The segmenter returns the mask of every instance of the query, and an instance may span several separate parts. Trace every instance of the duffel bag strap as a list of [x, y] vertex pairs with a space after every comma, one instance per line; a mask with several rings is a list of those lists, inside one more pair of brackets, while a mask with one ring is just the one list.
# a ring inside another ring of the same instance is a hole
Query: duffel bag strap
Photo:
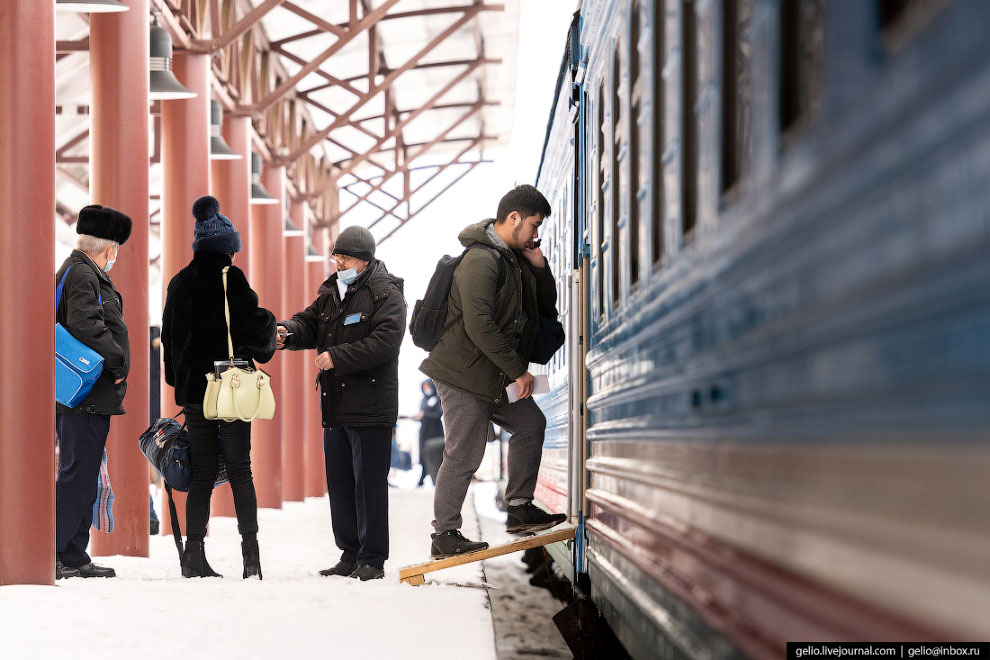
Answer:
[[168, 497], [170, 520], [173, 534], [181, 562], [183, 551], [183, 544], [178, 519], [176, 508], [173, 497], [171, 488], [164, 479], [162, 481]]

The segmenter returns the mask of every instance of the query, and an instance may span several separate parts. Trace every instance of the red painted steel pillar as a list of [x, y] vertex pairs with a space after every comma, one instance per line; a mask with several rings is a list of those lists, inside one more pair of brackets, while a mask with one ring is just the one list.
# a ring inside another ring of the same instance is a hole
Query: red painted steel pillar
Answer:
[[[282, 431], [283, 501], [304, 501], [305, 495], [304, 416], [305, 410], [303, 398], [306, 394], [303, 386], [305, 353], [296, 351], [287, 351], [282, 354], [282, 376], [283, 380], [282, 401], [283, 416]], [[283, 313], [279, 318], [286, 318], [306, 308], [304, 267], [306, 234], [301, 229], [306, 226], [305, 201], [293, 200], [290, 207], [290, 215], [294, 226], [300, 229], [286, 234], [284, 244]]]
[[[303, 357], [304, 369], [304, 443], [305, 465], [305, 488], [307, 497], [322, 497], [327, 490], [323, 442], [322, 412], [320, 405], [320, 395], [313, 387], [319, 370], [315, 365], [315, 351], [300, 352]], [[306, 257], [305, 288], [306, 305], [316, 299], [319, 287], [325, 281], [328, 271], [328, 261], [324, 239], [325, 229], [312, 229], [311, 244], [318, 257]]]
[[0, 5], [0, 244], [6, 248], [0, 267], [0, 312], [8, 324], [0, 336], [0, 353], [4, 358], [4, 369], [0, 373], [0, 421], [6, 429], [0, 434], [0, 584], [54, 584], [55, 545], [54, 436], [54, 335], [52, 330], [54, 323], [54, 224], [55, 220], [54, 67], [55, 29], [54, 4], [27, 0], [4, 0]]
[[[278, 200], [277, 204], [253, 205], [251, 209], [249, 258], [250, 262], [249, 282], [258, 295], [262, 306], [270, 310], [278, 317], [282, 309], [283, 244], [285, 197], [285, 172], [282, 166], [263, 166], [262, 183], [267, 192]], [[277, 404], [274, 419], [252, 422], [252, 467], [259, 508], [281, 508], [282, 496], [281, 428], [284, 412]], [[273, 376], [272, 383], [276, 401], [280, 402], [285, 383], [281, 381], [282, 352], [276, 352], [272, 360], [260, 368]]]
[[[231, 149], [241, 155], [242, 159], [230, 160], [210, 160], [210, 193], [219, 200], [221, 212], [230, 219], [241, 235], [242, 251], [236, 255], [234, 264], [246, 274], [249, 274], [250, 180], [250, 116], [227, 116], [222, 123], [222, 136]], [[235, 509], [230, 484], [224, 484], [215, 489], [211, 501], [211, 516], [235, 516]]]
[[128, 328], [130, 359], [127, 391], [123, 405], [128, 414], [112, 418], [107, 445], [107, 452], [114, 497], [115, 531], [111, 534], [93, 531], [90, 553], [97, 555], [149, 556], [149, 504], [148, 500], [149, 464], [135, 441], [148, 426], [150, 389], [149, 378], [148, 250], [149, 126], [149, 51], [148, 0], [126, 0], [128, 12], [90, 15], [90, 63], [92, 82], [90, 188], [92, 203], [111, 206], [130, 216], [133, 222], [132, 233], [123, 248], [111, 276], [123, 299], [124, 320]]
[[[170, 279], [191, 261], [194, 221], [191, 210], [194, 199], [209, 193], [209, 107], [210, 98], [209, 75], [209, 56], [175, 51], [173, 58], [173, 72], [184, 87], [198, 94], [195, 98], [161, 101], [162, 208], [161, 233], [163, 303]], [[174, 390], [164, 382], [163, 368], [161, 396], [163, 414], [173, 416], [180, 410], [174, 399]], [[172, 534], [167, 497], [163, 492], [161, 507], [161, 534]], [[180, 528], [185, 529], [185, 493], [174, 492]], [[243, 222], [240, 227], [234, 219], [235, 226], [244, 236], [247, 228]]]

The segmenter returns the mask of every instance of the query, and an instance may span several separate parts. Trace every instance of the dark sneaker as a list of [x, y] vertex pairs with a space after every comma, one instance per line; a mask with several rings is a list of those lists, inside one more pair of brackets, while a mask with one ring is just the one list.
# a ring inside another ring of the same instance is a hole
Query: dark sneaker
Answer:
[[160, 522], [156, 520], [150, 520], [150, 535], [154, 536], [159, 534], [160, 528]]
[[91, 562], [77, 568], [80, 577], [87, 578], [99, 577], [102, 578], [111, 578], [115, 577], [115, 570], [112, 568], [99, 566]]
[[320, 570], [319, 573], [322, 576], [350, 576], [355, 570], [358, 567], [354, 564], [342, 561], [340, 561], [332, 567], [327, 569]]
[[360, 565], [349, 574], [349, 578], [355, 578], [364, 581], [377, 579], [381, 579], [384, 577], [384, 573], [383, 569], [368, 565]]
[[489, 547], [488, 543], [471, 541], [463, 536], [459, 530], [451, 530], [446, 532], [431, 534], [432, 541], [431, 552], [432, 559], [440, 559], [483, 550]]
[[526, 534], [549, 529], [567, 520], [566, 514], [551, 514], [538, 507], [531, 502], [515, 506], [507, 506], [506, 532], [513, 534]]
[[80, 572], [78, 568], [65, 566], [60, 560], [57, 560], [55, 574], [57, 580], [75, 577], [80, 577]]

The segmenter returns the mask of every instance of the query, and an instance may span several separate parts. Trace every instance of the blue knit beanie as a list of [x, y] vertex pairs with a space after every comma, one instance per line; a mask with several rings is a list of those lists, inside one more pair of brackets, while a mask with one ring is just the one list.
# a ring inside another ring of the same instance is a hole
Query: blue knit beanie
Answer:
[[192, 208], [192, 212], [196, 220], [194, 231], [194, 240], [192, 247], [194, 251], [206, 250], [224, 253], [236, 253], [242, 250], [240, 235], [227, 217], [219, 213], [219, 203], [214, 197], [206, 195], [196, 199]]

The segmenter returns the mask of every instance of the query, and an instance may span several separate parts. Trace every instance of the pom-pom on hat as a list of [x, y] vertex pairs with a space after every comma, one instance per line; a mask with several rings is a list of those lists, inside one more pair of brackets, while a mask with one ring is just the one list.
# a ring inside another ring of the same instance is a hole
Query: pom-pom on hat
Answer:
[[345, 255], [369, 262], [374, 261], [376, 243], [373, 235], [368, 229], [358, 226], [350, 226], [343, 230], [337, 237], [332, 253]]
[[78, 234], [83, 234], [114, 241], [122, 245], [129, 237], [132, 227], [132, 221], [127, 215], [108, 206], [90, 205], [80, 210], [76, 224], [76, 230]]
[[228, 218], [219, 212], [219, 203], [217, 199], [208, 195], [197, 198], [192, 206], [192, 212], [195, 219], [193, 251], [207, 250], [225, 253], [235, 253], [241, 251], [241, 241], [240, 236]]

